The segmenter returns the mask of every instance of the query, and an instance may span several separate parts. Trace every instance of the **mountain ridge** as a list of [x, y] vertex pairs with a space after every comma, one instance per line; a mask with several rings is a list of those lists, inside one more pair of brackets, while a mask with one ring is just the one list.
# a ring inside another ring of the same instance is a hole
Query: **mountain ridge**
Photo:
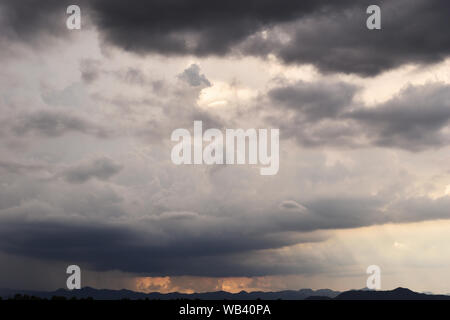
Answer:
[[272, 292], [255, 291], [251, 292], [241, 291], [237, 293], [232, 293], [224, 291], [220, 291], [197, 293], [181, 293], [177, 292], [167, 293], [160, 293], [156, 292], [148, 293], [140, 292], [124, 289], [119, 290], [105, 289], [97, 289], [90, 287], [84, 287], [78, 290], [59, 289], [52, 291], [21, 290], [9, 289], [0, 289], [0, 295], [3, 299], [12, 298], [17, 294], [37, 297], [41, 298], [50, 299], [55, 296], [60, 297], [64, 297], [68, 299], [75, 297], [79, 299], [92, 297], [93, 299], [106, 300], [115, 300], [126, 299], [135, 300], [139, 299], [162, 300], [174, 300], [178, 299], [203, 300], [255, 300], [259, 299], [264, 300], [303, 300], [310, 296], [319, 296], [336, 297], [340, 292], [327, 289], [311, 290], [313, 289], [287, 290]]
[[232, 293], [224, 291], [220, 291], [197, 293], [181, 293], [177, 292], [167, 293], [154, 292], [150, 293], [138, 292], [126, 289], [117, 290], [109, 289], [97, 289], [90, 287], [83, 287], [82, 289], [76, 290], [59, 289], [52, 291], [19, 290], [11, 289], [0, 289], [0, 296], [4, 299], [13, 298], [17, 294], [30, 297], [32, 296], [44, 299], [50, 299], [57, 297], [84, 299], [91, 298], [98, 300], [120, 300], [124, 299], [137, 300], [202, 300], [311, 300], [450, 300], [450, 295], [439, 295], [424, 293], [419, 293], [406, 288], [399, 287], [392, 290], [367, 290], [366, 288], [341, 292], [328, 289], [321, 289], [315, 290], [309, 289], [287, 290], [272, 292], [255, 291], [251, 292], [241, 291], [237, 293]]

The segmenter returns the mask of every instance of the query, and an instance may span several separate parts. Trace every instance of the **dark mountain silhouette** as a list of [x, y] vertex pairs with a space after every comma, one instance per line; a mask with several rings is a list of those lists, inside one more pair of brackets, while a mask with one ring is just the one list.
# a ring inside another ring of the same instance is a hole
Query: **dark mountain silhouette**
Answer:
[[333, 300], [333, 298], [325, 296], [311, 296], [304, 299], [305, 300]]
[[344, 292], [335, 297], [334, 300], [450, 300], [450, 296], [444, 295], [434, 295], [432, 294], [418, 293], [405, 288], [400, 287], [393, 290], [387, 291], [360, 290], [353, 290]]
[[70, 291], [65, 289], [59, 289], [55, 291], [38, 291], [22, 290], [0, 289], [0, 296], [4, 299], [12, 298], [16, 295], [49, 299], [56, 297], [63, 297], [69, 299], [73, 297], [80, 299], [91, 298], [101, 300], [114, 300], [129, 299], [134, 300], [139, 299], [162, 300], [189, 299], [193, 300], [197, 299], [204, 300], [255, 300], [259, 299], [264, 300], [303, 300], [311, 296], [315, 296], [336, 297], [340, 292], [327, 289], [315, 290], [310, 289], [292, 290], [288, 290], [276, 292], [250, 292], [242, 291], [238, 293], [231, 293], [223, 291], [201, 293], [185, 294], [176, 292], [167, 294], [157, 293], [148, 293], [136, 292], [124, 289], [120, 290], [96, 289], [89, 287], [85, 287], [79, 290], [74, 290]]
[[201, 293], [185, 294], [176, 292], [165, 294], [155, 292], [153, 293], [146, 293], [124, 290], [95, 289], [90, 287], [85, 287], [79, 290], [73, 290], [59, 289], [55, 291], [38, 291], [24, 290], [0, 289], [0, 297], [4, 299], [14, 298], [17, 299], [28, 299], [35, 297], [43, 299], [69, 299], [74, 298], [78, 299], [115, 300], [127, 299], [134, 300], [140, 299], [159, 300], [178, 300], [182, 299], [197, 300], [255, 300], [259, 299], [264, 300], [450, 300], [450, 296], [446, 295], [437, 295], [414, 292], [406, 288], [399, 288], [387, 291], [377, 291], [365, 289], [347, 291], [342, 293], [328, 289], [314, 290], [310, 289], [292, 290], [288, 290], [276, 292], [250, 292], [242, 291], [238, 293], [231, 293], [223, 291]]

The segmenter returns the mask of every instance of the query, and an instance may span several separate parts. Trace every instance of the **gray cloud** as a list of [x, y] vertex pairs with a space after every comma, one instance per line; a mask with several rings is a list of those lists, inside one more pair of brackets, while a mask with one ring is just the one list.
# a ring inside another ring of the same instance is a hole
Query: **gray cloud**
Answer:
[[[137, 67], [129, 67], [111, 71], [103, 69], [101, 60], [88, 59], [84, 59], [80, 61], [79, 71], [80, 70], [82, 80], [87, 84], [91, 84], [101, 76], [110, 76], [126, 84], [133, 86], [148, 86], [154, 90], [160, 90], [164, 89], [164, 81], [149, 78], [144, 72]], [[208, 80], [202, 75], [197, 75], [201, 81]]]
[[4, 160], [0, 161], [0, 170], [3, 170], [9, 173], [18, 174], [23, 174], [29, 172], [33, 172], [39, 170], [41, 170], [45, 168], [45, 166], [37, 164], [26, 164], [18, 162], [8, 161], [2, 161]]
[[432, 148], [444, 147], [450, 143], [450, 137], [446, 131], [450, 121], [450, 86], [443, 83], [432, 83], [416, 86], [410, 86], [402, 90], [398, 95], [383, 103], [370, 107], [359, 104], [354, 101], [354, 96], [358, 88], [348, 84], [321, 81], [313, 83], [307, 83], [301, 82], [279, 86], [269, 91], [268, 95], [272, 109], [277, 109], [281, 106], [287, 108], [288, 113], [283, 113], [283, 119], [273, 114], [268, 117], [269, 121], [280, 127], [284, 137], [295, 139], [302, 145], [311, 147], [325, 145], [337, 147], [360, 147], [377, 146], [403, 149], [411, 151], [420, 151]]
[[[450, 38], [445, 34], [450, 7], [446, 0], [420, 0], [413, 3], [407, 0], [379, 1], [382, 11], [382, 31], [369, 31], [366, 27], [366, 8], [372, 1], [304, 1], [292, 3], [292, 1], [273, 1], [212, 3], [208, 1], [192, 1], [182, 0], [167, 2], [131, 2], [95, 0], [80, 3], [84, 13], [96, 26], [105, 42], [133, 52], [144, 54], [154, 52], [164, 54], [191, 54], [199, 56], [237, 54], [263, 56], [274, 54], [286, 63], [311, 63], [324, 72], [356, 73], [367, 77], [409, 63], [437, 63], [450, 54]], [[25, 2], [9, 1], [3, 3], [3, 9], [6, 13], [2, 29], [10, 41], [33, 39], [34, 34], [56, 36], [67, 33], [64, 24], [65, 5], [57, 1]]]
[[[308, 204], [310, 212], [306, 215], [283, 215], [279, 213], [271, 219], [265, 219], [264, 226], [256, 224], [250, 231], [242, 222], [204, 216], [192, 213], [170, 213], [139, 220], [132, 223], [101, 222], [100, 220], [69, 218], [36, 218], [24, 220], [24, 211], [16, 210], [1, 214], [0, 235], [0, 249], [5, 253], [39, 259], [46, 261], [74, 261], [99, 271], [114, 270], [152, 275], [247, 276], [314, 272], [314, 266], [305, 265], [305, 269], [299, 270], [296, 264], [273, 263], [261, 266], [260, 261], [265, 254], [261, 250], [274, 249], [298, 243], [320, 241], [324, 239], [320, 234], [298, 234], [294, 237], [289, 231], [302, 231], [318, 229], [349, 228], [392, 222], [414, 222], [429, 219], [450, 218], [442, 205], [449, 202], [448, 197], [436, 201], [416, 199], [410, 199], [406, 202], [395, 203], [389, 216], [380, 211], [383, 202], [378, 198], [359, 199], [355, 198], [327, 199], [317, 200]], [[422, 214], [431, 209], [433, 214], [427, 215]], [[282, 229], [283, 233], [276, 233], [277, 229]]]
[[101, 64], [101, 62], [97, 60], [87, 59], [85, 59], [80, 62], [80, 68], [81, 76], [84, 81], [88, 83], [90, 83], [96, 80], [99, 76], [99, 72], [100, 72], [99, 68]]
[[70, 132], [76, 132], [93, 135], [100, 138], [105, 138], [110, 136], [111, 132], [102, 126], [94, 123], [77, 115], [66, 112], [45, 110], [44, 110], [34, 112], [20, 115], [12, 124], [8, 123], [4, 125], [10, 126], [11, 130], [15, 135], [22, 136], [29, 134], [36, 134], [49, 137], [58, 137]]
[[186, 69], [178, 76], [180, 79], [185, 81], [189, 84], [194, 87], [203, 85], [206, 86], [210, 86], [211, 84], [204, 74], [200, 74], [200, 68], [197, 64], [192, 64]]
[[67, 0], [60, 1], [56, 0], [47, 0], [43, 1], [33, 0], [18, 1], [2, 1], [0, 4], [0, 27], [2, 30], [0, 37], [0, 47], [6, 52], [10, 51], [9, 42], [17, 42], [25, 44], [30, 44], [37, 47], [44, 48], [52, 40], [63, 37], [67, 39], [71, 39], [71, 33], [66, 27], [65, 23], [68, 16], [66, 12], [67, 7], [73, 3]]
[[434, 147], [441, 147], [449, 144], [450, 140], [450, 136], [443, 131], [449, 125], [450, 119], [450, 86], [438, 83], [436, 84], [429, 84], [415, 87], [411, 86], [405, 89], [397, 96], [384, 103], [373, 108], [367, 108], [353, 111], [347, 114], [346, 116], [357, 121], [363, 128], [367, 128], [368, 132], [366, 134], [373, 144], [381, 146], [393, 147], [416, 151]]
[[299, 115], [304, 117], [303, 121], [315, 121], [326, 118], [334, 118], [346, 108], [351, 106], [354, 96], [358, 88], [352, 85], [341, 82], [306, 82], [300, 81], [295, 84], [277, 87], [269, 91], [268, 95], [274, 104], [284, 106], [297, 111]]
[[282, 201], [281, 205], [280, 203], [280, 208], [282, 208], [292, 210], [297, 210], [305, 212], [307, 210], [305, 207], [293, 200], [284, 200], [286, 201]]
[[[114, 270], [151, 275], [246, 276], [291, 273], [317, 273], [321, 265], [304, 258], [298, 261], [283, 257], [282, 251], [296, 244], [324, 241], [330, 230], [448, 218], [448, 196], [433, 200], [409, 195], [431, 191], [420, 178], [411, 178], [408, 167], [393, 163], [389, 152], [379, 152], [378, 146], [416, 151], [448, 145], [449, 86], [437, 83], [410, 87], [388, 101], [369, 107], [355, 101], [359, 88], [348, 83], [333, 81], [281, 83], [252, 101], [256, 106], [240, 105], [236, 108], [202, 108], [197, 105], [200, 92], [209, 81], [195, 63], [185, 70], [160, 71], [172, 75], [171, 79], [160, 81], [149, 74], [158, 68], [143, 71], [134, 65], [111, 70], [107, 63], [87, 59], [80, 62], [81, 82], [74, 91], [72, 82], [80, 80], [76, 63], [71, 63], [72, 77], [61, 75], [62, 81], [44, 81], [48, 66], [31, 68], [36, 85], [2, 95], [1, 152], [7, 154], [0, 164], [0, 251], [12, 256], [27, 257], [44, 262], [70, 261], [97, 270]], [[237, 54], [265, 56], [271, 53], [287, 63], [314, 63], [320, 70], [372, 75], [403, 64], [439, 61], [447, 55], [447, 35], [430, 32], [441, 26], [444, 14], [435, 10], [436, 1], [424, 2], [420, 0], [400, 11], [398, 24], [394, 24], [387, 2], [383, 10], [383, 31], [370, 34], [357, 26], [365, 26], [365, 6], [354, 1], [240, 2], [215, 3], [198, 1], [130, 3], [94, 1], [81, 3], [83, 12], [91, 15], [105, 43], [138, 53], [191, 54], [199, 56]], [[243, 126], [270, 125], [281, 129], [282, 137], [294, 139], [300, 146], [364, 147], [372, 150], [330, 150], [305, 150], [288, 141], [282, 141], [280, 173], [275, 177], [254, 176], [253, 168], [234, 166], [209, 167], [176, 167], [170, 161], [168, 139], [173, 128], [191, 128], [193, 120], [204, 120], [204, 128], [222, 128], [236, 123]], [[65, 13], [65, 6], [49, 1], [49, 6], [26, 8], [14, 2], [4, 2], [0, 5], [11, 13], [0, 25], [6, 25], [2, 40], [17, 41], [34, 37], [39, 41], [43, 34], [61, 36], [49, 31]], [[397, 27], [409, 16], [424, 28], [425, 44], [405, 27], [398, 31], [398, 37], [385, 34], [386, 29]], [[31, 142], [25, 148], [12, 150], [4, 138]], [[27, 71], [9, 81], [7, 72], [4, 81], [11, 88], [29, 75]], [[421, 154], [395, 153], [402, 160], [422, 161]], [[79, 109], [60, 109], [26, 112], [43, 108], [42, 103], [55, 107], [80, 105]], [[34, 13], [26, 28], [21, 29], [19, 20]], [[68, 85], [71, 92], [51, 93]], [[51, 94], [38, 96], [47, 85]], [[424, 20], [417, 16], [420, 8], [426, 14]], [[98, 158], [98, 153], [108, 154], [112, 158]], [[84, 99], [73, 102], [72, 97], [83, 95]], [[94, 137], [81, 137], [69, 133], [80, 133]], [[174, 81], [178, 72], [183, 81]], [[428, 179], [428, 166], [422, 176]], [[96, 137], [116, 138], [99, 141]], [[124, 63], [134, 59], [127, 55]], [[328, 265], [340, 260], [333, 258]]]
[[[39, 259], [43, 261], [70, 261], [80, 263], [98, 271], [113, 270], [150, 275], [248, 276], [314, 272], [314, 265], [291, 263], [282, 260], [262, 265], [268, 254], [266, 250], [274, 250], [299, 243], [323, 241], [326, 236], [318, 231], [366, 226], [394, 222], [398, 223], [450, 218], [445, 208], [449, 197], [432, 200], [419, 198], [397, 199], [396, 195], [390, 194], [371, 196], [351, 196], [337, 195], [333, 197], [315, 196], [309, 199], [298, 199], [283, 200], [276, 204], [265, 203], [262, 210], [256, 203], [234, 203], [226, 193], [209, 201], [204, 196], [200, 202], [193, 200], [198, 211], [167, 211], [163, 205], [151, 206], [155, 200], [149, 189], [145, 192], [151, 204], [145, 205], [144, 215], [136, 212], [137, 204], [127, 205], [125, 201], [89, 186], [67, 185], [53, 185], [59, 181], [32, 183], [25, 179], [24, 184], [37, 187], [32, 193], [21, 192], [21, 200], [0, 210], [0, 250], [9, 254]], [[85, 181], [92, 175], [106, 178], [111, 172], [99, 174], [86, 170], [87, 166], [76, 166], [84, 170], [66, 171], [75, 174], [76, 182]], [[194, 206], [181, 199], [180, 204], [185, 207]], [[178, 192], [175, 197], [180, 198], [186, 195]], [[178, 205], [169, 199], [173, 208]], [[177, 181], [184, 178], [177, 176]]]
[[[371, 3], [364, 1], [354, 2], [354, 6], [347, 6], [332, 13], [328, 11], [313, 14], [293, 22], [278, 25], [265, 35], [255, 35], [242, 45], [244, 51], [258, 56], [271, 53], [277, 56], [286, 63], [314, 64], [321, 72], [333, 72], [354, 73], [364, 76], [374, 76], [386, 70], [392, 69], [408, 63], [425, 64], [441, 62], [450, 52], [450, 37], [443, 35], [442, 31], [445, 27], [450, 10], [450, 6], [446, 0], [422, 0], [413, 2], [405, 0], [379, 1], [377, 3]], [[369, 4], [379, 4], [382, 10], [382, 30], [370, 31], [366, 28], [366, 20], [368, 16], [365, 11]]]
[[104, 157], [102, 158], [98, 158], [83, 164], [78, 165], [65, 170], [62, 174], [68, 182], [73, 183], [83, 183], [93, 178], [96, 178], [100, 180], [106, 180], [120, 172], [122, 170], [122, 166], [116, 163], [108, 158]]
[[[200, 55], [217, 54], [221, 55], [229, 53], [232, 47], [262, 27], [274, 23], [291, 20], [319, 10], [325, 7], [338, 7], [348, 5], [352, 1], [304, 1], [292, 3], [291, 1], [260, 1], [256, 3], [235, 1], [224, 3], [212, 3], [208, 1], [189, 1], [183, 0], [168, 2], [148, 2], [144, 4], [137, 1], [125, 6], [121, 1], [100, 1], [91, 2], [91, 8], [96, 14], [94, 21], [107, 41], [128, 50], [140, 53], [155, 52], [167, 54], [191, 54]], [[133, 33], [133, 37], [128, 36]]]
[[14, 216], [3, 213], [1, 218], [2, 222], [0, 236], [2, 243], [0, 247], [1, 251], [11, 254], [51, 261], [74, 261], [87, 265], [96, 270], [123, 270], [150, 275], [184, 275], [235, 276], [247, 274], [262, 274], [279, 272], [276, 265], [262, 267], [255, 263], [247, 264], [243, 262], [253, 250], [278, 247], [289, 243], [307, 241], [315, 241], [322, 238], [315, 236], [293, 239], [268, 234], [262, 235], [250, 234], [245, 237], [246, 241], [242, 242], [242, 230], [233, 231], [229, 221], [221, 232], [215, 226], [221, 219], [213, 221], [208, 217], [196, 215], [171, 214], [124, 224], [88, 219], [53, 219], [45, 218], [33, 219], [27, 222], [23, 220], [23, 211], [14, 210]]

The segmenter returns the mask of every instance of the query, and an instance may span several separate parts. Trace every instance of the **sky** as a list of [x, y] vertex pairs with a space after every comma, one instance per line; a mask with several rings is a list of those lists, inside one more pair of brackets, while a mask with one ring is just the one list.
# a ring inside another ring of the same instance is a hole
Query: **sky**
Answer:
[[[450, 161], [450, 36], [447, 31], [450, 4], [445, 0], [337, 1], [204, 1], [182, 0], [158, 1], [80, 0], [81, 30], [69, 30], [66, 26], [68, 1], [1, 0], [0, 5], [0, 283], [0, 288], [48, 290], [65, 287], [67, 265], [77, 264], [82, 270], [82, 286], [152, 292], [186, 292], [259, 290], [272, 291], [303, 288], [344, 290], [366, 287], [367, 266], [379, 265], [383, 290], [401, 286], [420, 291], [450, 294]], [[171, 160], [171, 134], [177, 127], [192, 130], [194, 121], [202, 121], [204, 128], [275, 128], [280, 130], [280, 163], [277, 175], [261, 176], [256, 165], [175, 165]], [[381, 30], [368, 30], [366, 8], [373, 3], [381, 7]]]

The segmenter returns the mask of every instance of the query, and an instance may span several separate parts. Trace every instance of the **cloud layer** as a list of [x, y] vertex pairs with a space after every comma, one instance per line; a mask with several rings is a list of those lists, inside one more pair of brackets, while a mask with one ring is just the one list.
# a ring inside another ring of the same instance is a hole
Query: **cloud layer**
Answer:
[[[437, 79], [432, 64], [446, 71], [450, 46], [446, 28], [449, 5], [443, 1], [382, 1], [382, 31], [366, 30], [366, 1], [230, 1], [219, 3], [208, 1], [93, 1], [80, 1], [85, 22], [81, 31], [65, 31], [66, 5], [58, 1], [3, 1], [0, 7], [0, 40], [2, 69], [0, 79], [0, 265], [7, 263], [13, 271], [22, 259], [42, 270], [56, 270], [66, 263], [79, 264], [94, 274], [153, 276], [246, 277], [354, 274], [359, 254], [370, 247], [369, 243], [355, 251], [353, 242], [338, 243], [339, 230], [354, 232], [364, 227], [448, 219], [450, 166], [448, 160], [450, 109], [450, 78]], [[253, 166], [175, 166], [170, 160], [170, 133], [177, 128], [192, 129], [194, 120], [202, 120], [205, 128], [280, 128], [280, 171], [275, 177], [261, 177]], [[382, 81], [393, 88], [378, 100], [378, 87], [371, 102], [363, 95]], [[0, 277], [0, 287], [11, 282]]]
[[[366, 28], [366, 8], [373, 3], [366, 1], [345, 0], [341, 1], [303, 1], [293, 3], [289, 1], [230, 1], [218, 3], [182, 0], [166, 2], [157, 1], [124, 3], [120, 1], [93, 0], [80, 2], [88, 25], [95, 26], [106, 43], [139, 54], [156, 53], [174, 55], [253, 55], [265, 57], [271, 53], [287, 64], [314, 64], [320, 71], [351, 73], [367, 76], [375, 75], [405, 64], [427, 64], [441, 62], [450, 52], [450, 38], [445, 34], [450, 7], [445, 0], [423, 0], [412, 2], [406, 0], [382, 1], [378, 3], [382, 8], [382, 30], [370, 31]], [[67, 5], [58, 1], [44, 1], [37, 5], [32, 1], [25, 2], [7, 1], [2, 4], [4, 13], [2, 21], [3, 39], [37, 42], [34, 37], [68, 37], [68, 31], [58, 25], [62, 23]]]

